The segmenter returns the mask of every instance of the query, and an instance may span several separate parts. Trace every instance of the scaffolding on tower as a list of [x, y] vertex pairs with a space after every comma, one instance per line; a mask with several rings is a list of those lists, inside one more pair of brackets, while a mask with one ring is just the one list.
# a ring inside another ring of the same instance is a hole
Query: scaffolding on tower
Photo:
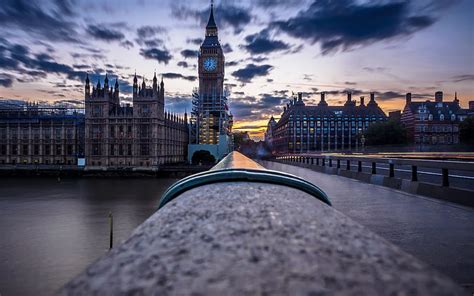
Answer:
[[220, 135], [224, 135], [231, 136], [233, 120], [233, 116], [229, 111], [228, 102], [229, 90], [225, 88], [222, 95], [214, 89], [210, 94], [200, 94], [199, 88], [194, 88], [193, 91], [192, 108], [190, 122], [190, 144], [218, 144]]

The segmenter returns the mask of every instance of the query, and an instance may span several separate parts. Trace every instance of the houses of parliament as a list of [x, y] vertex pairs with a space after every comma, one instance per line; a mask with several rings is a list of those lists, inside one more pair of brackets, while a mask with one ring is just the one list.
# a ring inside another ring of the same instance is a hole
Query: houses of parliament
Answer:
[[223, 89], [224, 73], [224, 59], [217, 35], [217, 27], [213, 15], [213, 5], [211, 5], [210, 15], [206, 30], [206, 38], [201, 46], [199, 58], [199, 94], [193, 98], [193, 108], [189, 122], [186, 114], [179, 116], [165, 111], [165, 86], [162, 78], [159, 83], [155, 72], [151, 85], [147, 85], [144, 77], [140, 84], [136, 72], [133, 79], [132, 104], [123, 103], [120, 99], [120, 88], [118, 80], [110, 81], [107, 74], [102, 84], [100, 80], [92, 82], [87, 74], [84, 89], [84, 109], [52, 108], [42, 108], [35, 104], [27, 104], [21, 107], [0, 109], [0, 165], [32, 165], [38, 168], [42, 166], [80, 166], [92, 170], [122, 169], [147, 170], [158, 170], [160, 165], [189, 162], [196, 151], [207, 151], [220, 159], [231, 150], [231, 138], [232, 116], [228, 110], [227, 99]]
[[64, 167], [79, 165], [94, 170], [130, 168], [146, 170], [156, 170], [162, 164], [180, 163], [186, 161], [189, 134], [186, 114], [179, 116], [165, 111], [165, 93], [163, 79], [159, 84], [155, 73], [152, 86], [147, 86], [144, 78], [140, 86], [135, 73], [132, 95], [133, 105], [120, 103], [120, 88], [117, 80], [111, 87], [107, 74], [102, 86], [100, 79], [93, 87], [88, 75], [85, 80], [85, 109], [41, 108], [36, 104], [27, 104], [26, 107], [0, 109], [0, 165], [33, 165], [37, 167], [56, 165]]
[[133, 167], [144, 168], [155, 167], [162, 164], [184, 162], [186, 157], [186, 149], [188, 142], [188, 128], [186, 115], [181, 117], [165, 112], [165, 95], [163, 79], [159, 84], [155, 73], [152, 86], [147, 86], [144, 78], [140, 87], [135, 73], [133, 83], [133, 107], [129, 104], [121, 105], [119, 95], [119, 85], [116, 80], [114, 87], [110, 87], [107, 74], [102, 88], [99, 80], [96, 86], [91, 89], [89, 77], [86, 78], [85, 93], [85, 151], [86, 165], [94, 167]]

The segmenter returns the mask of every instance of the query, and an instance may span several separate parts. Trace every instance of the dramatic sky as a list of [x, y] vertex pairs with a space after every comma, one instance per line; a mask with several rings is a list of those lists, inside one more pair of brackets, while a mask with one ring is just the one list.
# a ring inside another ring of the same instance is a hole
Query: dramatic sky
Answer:
[[[444, 91], [446, 99], [452, 100], [456, 90], [463, 107], [474, 95], [474, 0], [468, 0], [242, 0], [216, 0], [216, 19], [221, 43], [224, 47], [226, 60], [226, 81], [231, 91], [230, 107], [235, 119], [235, 128], [250, 131], [252, 136], [260, 137], [270, 115], [278, 116], [292, 92], [304, 92], [307, 105], [319, 101], [319, 92], [327, 91], [329, 104], [338, 104], [345, 99], [344, 91], [351, 90], [357, 99], [373, 90], [380, 105], [386, 112], [403, 108], [405, 92], [412, 92], [415, 98], [422, 100], [431, 99], [436, 90]], [[19, 100], [38, 101], [44, 104], [79, 106], [83, 103], [83, 82], [87, 71], [95, 84], [107, 72], [112, 79], [119, 78], [123, 101], [130, 101], [131, 82], [134, 72], [150, 81], [155, 71], [164, 77], [168, 110], [179, 113], [191, 109], [190, 94], [197, 85], [197, 51], [202, 40], [209, 12], [209, 1], [199, 0], [54, 0], [0, 0], [0, 104], [17, 104]]]

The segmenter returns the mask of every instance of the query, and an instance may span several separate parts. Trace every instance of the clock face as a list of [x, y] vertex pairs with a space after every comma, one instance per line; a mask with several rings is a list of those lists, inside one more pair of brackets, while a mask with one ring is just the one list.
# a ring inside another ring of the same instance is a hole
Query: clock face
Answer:
[[212, 57], [207, 57], [203, 62], [203, 66], [206, 71], [214, 71], [217, 67], [217, 59]]

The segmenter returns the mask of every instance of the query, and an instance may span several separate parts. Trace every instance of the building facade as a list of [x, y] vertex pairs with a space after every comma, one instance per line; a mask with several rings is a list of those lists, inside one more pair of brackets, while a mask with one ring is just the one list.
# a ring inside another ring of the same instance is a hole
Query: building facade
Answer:
[[119, 96], [119, 86], [117, 80], [114, 87], [110, 87], [107, 74], [104, 81], [104, 87], [98, 81], [96, 86], [91, 89], [89, 77], [86, 78], [85, 93], [85, 132], [86, 136], [85, 147], [86, 166], [91, 168], [108, 167], [116, 168], [129, 167], [145, 169], [155, 169], [162, 164], [186, 162], [186, 150], [188, 142], [188, 127], [186, 115], [182, 118], [165, 112], [164, 84], [162, 79], [160, 86], [155, 73], [152, 87], [147, 87], [144, 78], [140, 87], [135, 73], [133, 84], [133, 106], [121, 104]]
[[321, 95], [321, 100], [317, 106], [306, 106], [300, 93], [284, 107], [284, 111], [277, 123], [272, 126], [272, 151], [274, 154], [297, 153], [319, 152], [336, 151], [352, 151], [362, 149], [364, 144], [363, 133], [371, 124], [388, 120], [387, 117], [377, 103], [374, 92], [370, 94], [370, 100], [366, 106], [363, 96], [358, 106], [352, 98], [352, 94], [348, 92], [346, 103], [342, 106], [328, 106], [324, 91]]
[[193, 92], [193, 107], [191, 115], [190, 130], [190, 141], [188, 159], [191, 160], [195, 152], [202, 150], [207, 151], [214, 156], [217, 161], [232, 150], [232, 128], [233, 120], [227, 104], [228, 96], [228, 91], [224, 88], [225, 60], [222, 47], [221, 47], [218, 36], [218, 29], [214, 17], [213, 6], [211, 3], [210, 15], [206, 28], [205, 37], [199, 51], [198, 64], [199, 88]]
[[49, 108], [41, 108], [36, 104], [29, 104], [25, 107], [4, 109], [0, 110], [0, 165], [77, 165], [78, 158], [84, 158], [84, 118], [83, 109]]
[[435, 101], [413, 102], [411, 93], [406, 93], [406, 103], [402, 114], [401, 121], [407, 130], [408, 139], [415, 144], [427, 144], [431, 145], [442, 144], [446, 144], [450, 145], [459, 143], [459, 124], [465, 111], [460, 106], [459, 101], [456, 95], [453, 101], [447, 102], [443, 100], [443, 93], [439, 91], [435, 93]]

